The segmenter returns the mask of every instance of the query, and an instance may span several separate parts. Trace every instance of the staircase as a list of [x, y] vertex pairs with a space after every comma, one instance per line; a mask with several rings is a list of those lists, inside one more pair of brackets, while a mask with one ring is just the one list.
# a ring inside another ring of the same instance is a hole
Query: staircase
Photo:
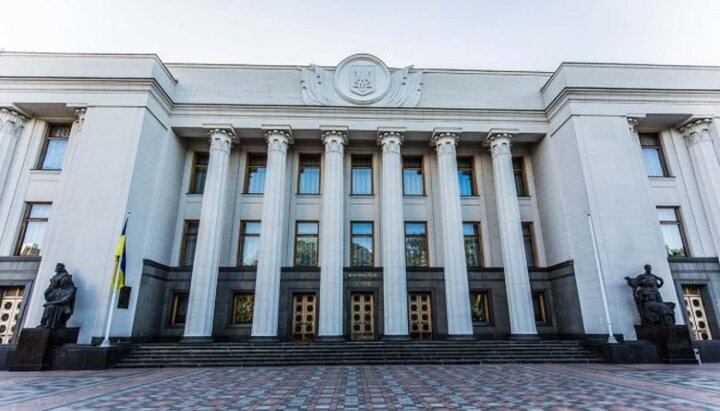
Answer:
[[329, 343], [274, 343], [270, 344], [236, 343], [179, 344], [169, 343], [158, 343], [138, 344], [116, 367], [126, 368], [153, 367], [221, 367], [312, 365], [368, 365], [391, 364], [460, 364], [483, 363], [595, 363], [603, 361], [601, 357], [586, 348], [578, 341], [461, 341], [361, 342]]

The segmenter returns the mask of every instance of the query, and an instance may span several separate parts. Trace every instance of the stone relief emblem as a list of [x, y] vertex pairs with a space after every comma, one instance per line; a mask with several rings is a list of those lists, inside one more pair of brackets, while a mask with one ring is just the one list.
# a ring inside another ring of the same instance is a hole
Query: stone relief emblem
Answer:
[[305, 104], [310, 105], [338, 106], [416, 107], [419, 103], [422, 91], [422, 72], [409, 66], [401, 69], [389, 69], [380, 59], [368, 54], [356, 54], [345, 59], [333, 68], [327, 68], [314, 65], [307, 67], [300, 67], [302, 94]]

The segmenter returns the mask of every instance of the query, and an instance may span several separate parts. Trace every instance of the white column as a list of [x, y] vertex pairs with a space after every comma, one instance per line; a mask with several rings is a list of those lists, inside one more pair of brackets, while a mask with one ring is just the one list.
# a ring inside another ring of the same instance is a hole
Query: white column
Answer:
[[404, 135], [395, 131], [381, 132], [377, 142], [382, 148], [381, 203], [381, 220], [383, 284], [384, 324], [384, 336], [391, 338], [408, 338], [408, 318], [405, 249], [403, 206], [402, 160], [400, 150]]
[[492, 157], [494, 179], [500, 235], [503, 258], [504, 273], [510, 319], [511, 337], [532, 337], [537, 335], [533, 309], [527, 261], [524, 246], [517, 193], [515, 185], [511, 151], [512, 133], [491, 133], [486, 140], [486, 144], [490, 146]]
[[267, 169], [264, 185], [263, 203], [259, 252], [255, 289], [254, 308], [251, 336], [257, 339], [276, 339], [278, 330], [279, 301], [282, 255], [282, 240], [285, 199], [285, 188], [287, 153], [288, 145], [293, 142], [289, 130], [268, 130], [265, 135], [268, 144]]
[[9, 175], [9, 171], [16, 145], [27, 118], [21, 114], [13, 110], [5, 108], [0, 108], [0, 196], [1, 196]]
[[212, 334], [218, 274], [221, 236], [223, 225], [223, 212], [225, 208], [226, 190], [231, 147], [236, 138], [232, 130], [214, 129], [208, 132], [210, 143], [209, 161], [202, 202], [196, 249], [194, 258], [188, 306], [188, 311], [184, 334], [186, 341], [211, 339]]
[[450, 132], [440, 132], [433, 135], [432, 142], [436, 146], [439, 174], [440, 206], [442, 225], [444, 273], [447, 313], [448, 333], [450, 337], [456, 336], [467, 337], [473, 335], [472, 320], [470, 310], [469, 289], [462, 221], [462, 215], [457, 170], [456, 145], [459, 139], [457, 134]]
[[709, 132], [709, 126], [713, 120], [707, 119], [701, 119], [686, 125], [680, 129], [687, 143], [692, 165], [708, 222], [716, 253], [720, 256], [720, 167]]
[[344, 147], [347, 143], [347, 136], [345, 132], [338, 130], [330, 130], [323, 133], [321, 138], [325, 146], [322, 195], [322, 215], [320, 225], [320, 276], [319, 321], [318, 335], [321, 339], [330, 340], [342, 340], [343, 299], [344, 223]]

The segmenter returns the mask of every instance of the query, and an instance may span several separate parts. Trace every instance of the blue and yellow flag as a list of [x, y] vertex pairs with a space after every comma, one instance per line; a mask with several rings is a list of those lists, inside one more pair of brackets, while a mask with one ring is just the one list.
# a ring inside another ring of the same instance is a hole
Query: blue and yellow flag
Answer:
[[115, 250], [115, 268], [113, 278], [112, 287], [117, 288], [122, 288], [125, 284], [126, 248], [125, 250], [126, 238], [126, 232], [128, 220], [129, 217], [126, 217], [124, 225]]

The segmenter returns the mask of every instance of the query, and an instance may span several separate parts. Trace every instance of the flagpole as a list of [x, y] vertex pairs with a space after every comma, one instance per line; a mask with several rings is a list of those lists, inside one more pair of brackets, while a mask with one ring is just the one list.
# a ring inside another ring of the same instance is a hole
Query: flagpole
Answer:
[[114, 311], [118, 288], [116, 283], [118, 279], [118, 271], [120, 266], [119, 261], [120, 257], [117, 257], [113, 276], [112, 285], [112, 294], [106, 322], [106, 327], [103, 341], [101, 342], [100, 347], [104, 347], [106, 348], [111, 346], [110, 341], [110, 333]]
[[608, 304], [605, 286], [604, 278], [599, 257], [599, 254], [597, 242], [595, 235], [594, 226], [590, 211], [587, 214], [590, 228], [598, 277], [600, 284], [600, 291], [603, 304], [607, 330], [608, 334], [608, 343], [614, 344], [618, 342], [614, 336], [612, 328], [612, 324]]

